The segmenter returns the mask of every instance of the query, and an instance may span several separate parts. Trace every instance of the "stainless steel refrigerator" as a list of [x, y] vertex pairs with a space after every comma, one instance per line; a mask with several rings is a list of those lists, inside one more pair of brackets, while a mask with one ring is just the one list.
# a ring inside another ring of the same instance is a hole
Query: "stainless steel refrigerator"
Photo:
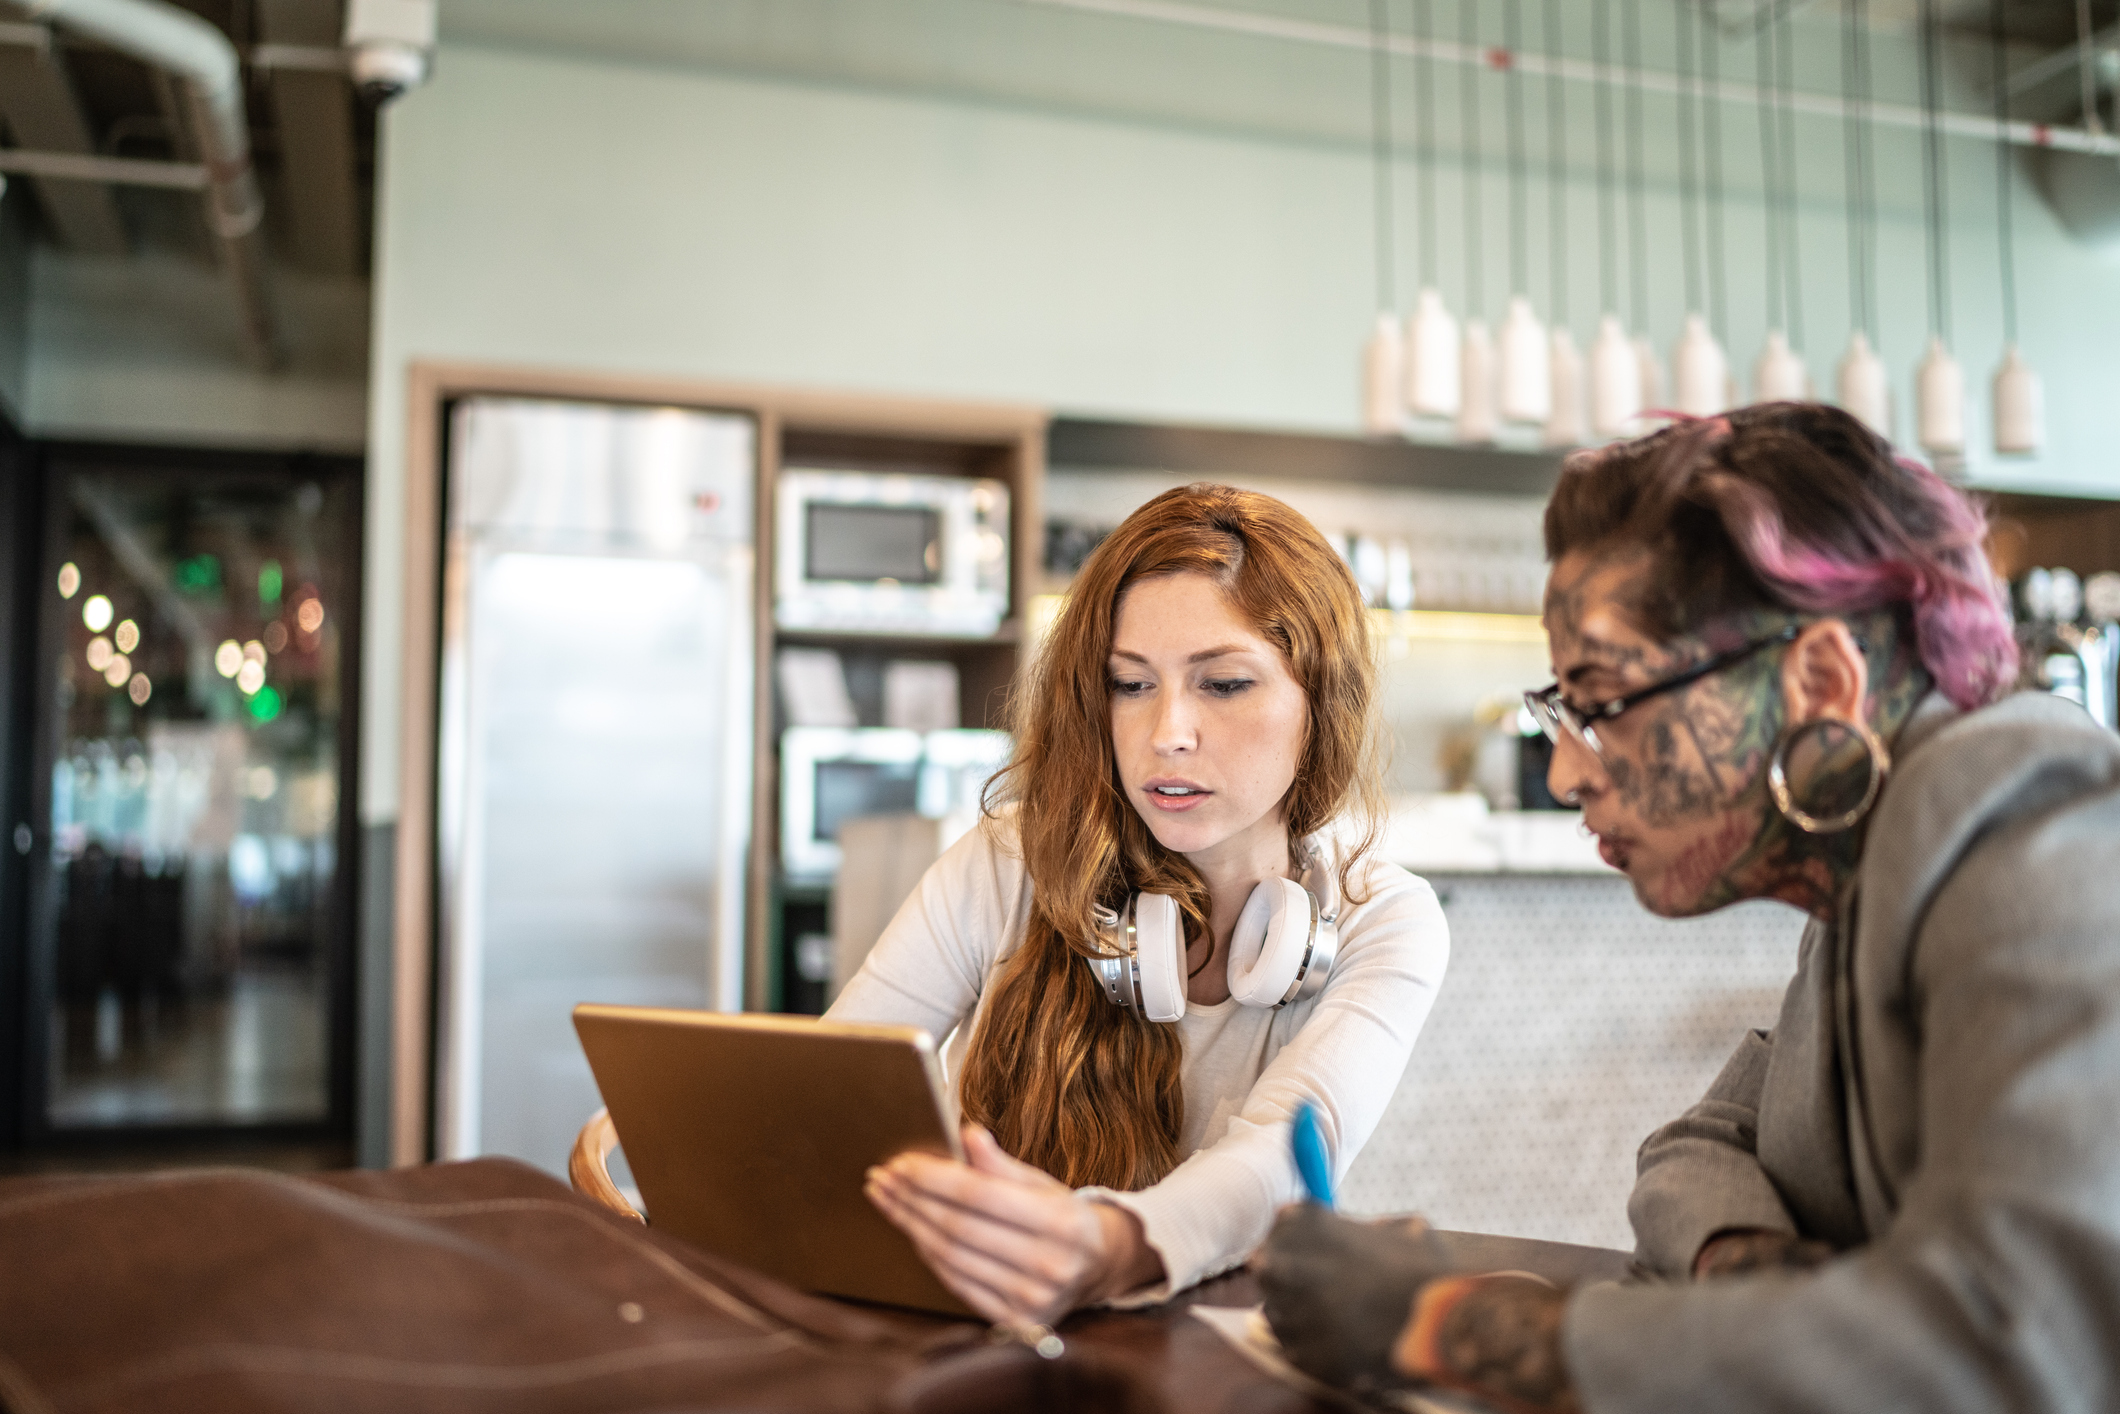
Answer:
[[478, 397], [455, 404], [450, 423], [437, 790], [440, 936], [437, 1006], [437, 1156], [510, 1155], [562, 1173], [572, 1136], [600, 1101], [570, 1024], [570, 1008], [584, 1001], [739, 1009], [742, 995], [743, 880], [751, 797], [754, 420], [689, 409]]

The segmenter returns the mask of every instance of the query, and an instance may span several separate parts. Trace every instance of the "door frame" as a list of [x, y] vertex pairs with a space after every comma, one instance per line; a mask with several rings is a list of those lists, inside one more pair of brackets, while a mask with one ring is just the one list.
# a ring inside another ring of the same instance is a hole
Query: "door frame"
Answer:
[[28, 960], [30, 857], [16, 847], [17, 831], [31, 822], [32, 737], [36, 697], [35, 646], [39, 597], [37, 581], [43, 530], [41, 465], [35, 444], [19, 431], [0, 406], [0, 1035], [18, 1038], [0, 1046], [0, 1153], [22, 1147], [28, 1081], [24, 1073], [29, 1054], [23, 1028], [31, 1009]]
[[334, 847], [336, 859], [330, 906], [326, 1115], [321, 1121], [54, 1128], [44, 1117], [49, 1016], [43, 1003], [50, 959], [36, 956], [34, 921], [47, 903], [50, 839], [39, 831], [26, 858], [9, 843], [4, 855], [17, 880], [0, 908], [0, 1017], [16, 1038], [0, 1059], [0, 1149], [198, 1148], [265, 1141], [352, 1143], [355, 1118], [360, 867], [357, 788], [361, 731], [366, 473], [364, 458], [342, 454], [153, 446], [83, 441], [28, 441], [25, 472], [8, 496], [7, 510], [30, 509], [0, 552], [16, 561], [0, 568], [17, 599], [12, 616], [6, 751], [8, 824], [48, 819], [52, 751], [39, 708], [51, 698], [53, 668], [42, 648], [58, 625], [56, 604], [43, 591], [59, 550], [60, 480], [72, 466], [99, 462], [128, 471], [221, 471], [262, 478], [350, 481], [353, 500], [337, 546], [348, 576], [346, 602], [333, 611], [342, 628], [342, 693]]
[[[440, 869], [436, 811], [449, 405], [469, 396], [532, 397], [683, 407], [755, 418], [753, 643], [765, 655], [774, 641], [772, 585], [772, 497], [787, 429], [915, 436], [959, 435], [1012, 443], [1039, 470], [1032, 487], [1017, 487], [1018, 582], [1041, 562], [1028, 527], [1041, 524], [1037, 499], [1048, 413], [1030, 405], [950, 401], [673, 377], [485, 363], [414, 360], [406, 371], [402, 601], [398, 743], [400, 757], [392, 906], [389, 1163], [398, 1167], [433, 1158]], [[746, 1008], [766, 1006], [772, 850], [762, 846], [775, 828], [773, 744], [764, 725], [773, 721], [773, 675], [764, 664], [754, 674], [753, 800], [746, 882], [743, 975]]]

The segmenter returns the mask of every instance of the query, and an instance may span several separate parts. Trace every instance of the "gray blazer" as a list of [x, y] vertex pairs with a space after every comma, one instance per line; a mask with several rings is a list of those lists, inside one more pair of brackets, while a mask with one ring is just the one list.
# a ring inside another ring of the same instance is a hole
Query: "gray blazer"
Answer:
[[1904, 728], [1850, 898], [1834, 920], [1811, 925], [1774, 1031], [1747, 1035], [1702, 1102], [1644, 1143], [1630, 1209], [1643, 1266], [1682, 1279], [1706, 1238], [1732, 1226], [1787, 1231], [1830, 1243], [1840, 1255], [1812, 1272], [1587, 1288], [1569, 1302], [1563, 1340], [1589, 1411], [1963, 1411], [2120, 1409], [2120, 740], [2059, 699], [2028, 693], [1965, 715], [1932, 695]]

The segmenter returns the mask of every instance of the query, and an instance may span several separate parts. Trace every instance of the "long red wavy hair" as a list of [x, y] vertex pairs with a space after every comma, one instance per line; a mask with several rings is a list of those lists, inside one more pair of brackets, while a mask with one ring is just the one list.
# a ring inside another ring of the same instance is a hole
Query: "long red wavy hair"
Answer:
[[1117, 778], [1111, 730], [1109, 660], [1119, 606], [1129, 588], [1144, 579], [1190, 573], [1209, 577], [1260, 636], [1279, 647], [1309, 704], [1307, 738], [1284, 807], [1291, 845], [1341, 816], [1352, 817], [1339, 872], [1344, 897], [1354, 863], [1372, 846], [1381, 816], [1374, 655], [1360, 592], [1342, 559], [1306, 519], [1275, 498], [1226, 486], [1199, 483], [1166, 492], [1134, 512], [1089, 557], [1014, 703], [1015, 755], [989, 790], [990, 808], [1009, 802], [1034, 893], [1026, 937], [1000, 970], [986, 1012], [970, 1042], [960, 1089], [965, 1117], [987, 1125], [1006, 1150], [1070, 1183], [1133, 1190], [1155, 1183], [1177, 1165], [1184, 1117], [1180, 1033], [1111, 1005], [1081, 959], [1097, 951], [1095, 909], [1120, 907], [1136, 891], [1171, 895], [1180, 909], [1189, 944], [1207, 933], [1210, 896], [1189, 861], [1159, 845]]

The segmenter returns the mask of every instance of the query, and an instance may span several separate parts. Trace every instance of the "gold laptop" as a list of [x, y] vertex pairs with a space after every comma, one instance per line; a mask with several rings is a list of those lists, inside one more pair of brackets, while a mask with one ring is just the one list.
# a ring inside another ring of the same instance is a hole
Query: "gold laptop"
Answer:
[[961, 1315], [973, 1314], [937, 1280], [906, 1237], [876, 1210], [862, 1193], [866, 1168], [912, 1149], [963, 1159], [955, 1117], [931, 1037], [918, 1028], [829, 1022], [808, 1018], [585, 1004], [573, 1010], [576, 1029], [654, 1227], [810, 1291]]

